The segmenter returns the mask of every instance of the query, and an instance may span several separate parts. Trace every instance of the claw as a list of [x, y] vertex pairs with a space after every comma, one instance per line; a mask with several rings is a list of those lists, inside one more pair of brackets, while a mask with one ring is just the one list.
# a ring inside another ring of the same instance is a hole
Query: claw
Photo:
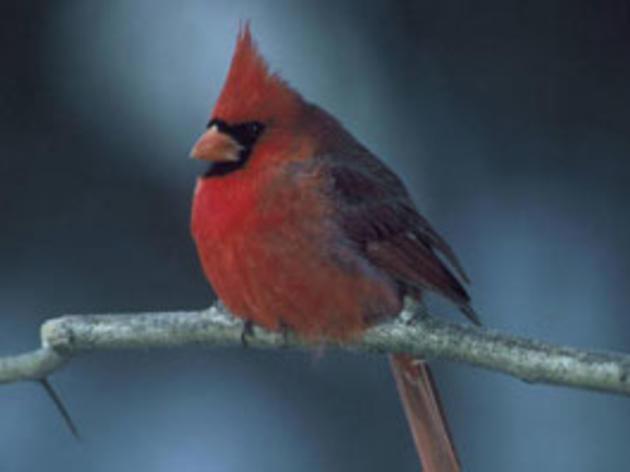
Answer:
[[248, 344], [247, 337], [252, 337], [254, 336], [253, 327], [253, 323], [251, 320], [247, 319], [244, 323], [242, 332], [241, 333], [241, 343], [244, 348], [248, 348]]
[[280, 321], [280, 331], [282, 335], [284, 346], [287, 347], [289, 343], [289, 338], [290, 328], [288, 324], [283, 321]]

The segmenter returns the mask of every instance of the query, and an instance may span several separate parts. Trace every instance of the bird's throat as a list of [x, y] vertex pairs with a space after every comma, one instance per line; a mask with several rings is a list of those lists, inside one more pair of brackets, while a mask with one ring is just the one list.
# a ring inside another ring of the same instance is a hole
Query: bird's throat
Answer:
[[249, 156], [249, 152], [246, 156], [242, 156], [240, 160], [236, 162], [226, 162], [214, 163], [210, 165], [210, 166], [203, 175], [204, 178], [218, 177], [222, 177], [231, 174], [240, 170], [246, 165]]

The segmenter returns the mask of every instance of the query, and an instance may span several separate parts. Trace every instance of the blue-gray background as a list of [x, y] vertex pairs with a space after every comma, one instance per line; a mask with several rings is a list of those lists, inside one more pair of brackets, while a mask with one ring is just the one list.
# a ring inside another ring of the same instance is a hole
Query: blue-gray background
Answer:
[[[628, 211], [630, 172], [630, 15], [627, 2], [321, 1], [75, 1], [3, 3], [0, 14], [0, 353], [13, 353], [36, 346], [39, 324], [48, 317], [70, 313], [196, 308], [208, 305], [213, 297], [200, 271], [188, 232], [190, 195], [199, 166], [186, 159], [189, 148], [203, 128], [226, 73], [240, 20], [249, 18], [264, 55], [302, 94], [333, 112], [359, 138], [404, 177], [421, 210], [454, 246], [473, 279], [473, 302], [488, 326], [582, 347], [630, 350], [630, 218]], [[328, 353], [320, 359], [294, 352], [271, 353], [235, 349], [100, 353], [78, 359], [53, 377], [86, 439], [75, 443], [41, 389], [29, 383], [0, 387], [0, 471], [318, 471], [417, 470], [417, 462], [386, 362], [383, 357]], [[436, 363], [436, 374], [463, 462], [469, 471], [564, 471], [625, 470], [629, 461], [630, 400], [612, 396], [522, 383], [511, 378], [458, 365]], [[440, 311], [454, 317], [453, 309], [440, 305]]]

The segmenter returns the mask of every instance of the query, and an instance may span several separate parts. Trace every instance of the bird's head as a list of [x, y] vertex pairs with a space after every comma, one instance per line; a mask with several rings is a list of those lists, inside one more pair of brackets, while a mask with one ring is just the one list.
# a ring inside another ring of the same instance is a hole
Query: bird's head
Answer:
[[264, 59], [259, 53], [248, 23], [239, 31], [236, 47], [226, 81], [210, 117], [206, 130], [198, 140], [191, 151], [191, 157], [214, 163], [210, 174], [222, 174], [241, 168], [253, 153], [260, 148], [264, 141], [273, 141], [276, 145], [283, 141], [283, 137], [289, 136], [291, 127], [299, 120], [299, 114], [304, 108], [304, 103], [300, 95], [275, 73], [271, 73]]

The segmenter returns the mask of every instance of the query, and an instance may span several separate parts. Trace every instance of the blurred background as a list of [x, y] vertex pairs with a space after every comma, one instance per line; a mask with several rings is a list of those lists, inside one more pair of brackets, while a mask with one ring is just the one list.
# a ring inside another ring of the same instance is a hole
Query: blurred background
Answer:
[[[0, 14], [0, 354], [16, 353], [37, 346], [39, 326], [46, 318], [63, 314], [196, 308], [208, 306], [214, 298], [202, 275], [187, 225], [195, 176], [206, 168], [186, 159], [191, 145], [203, 129], [227, 71], [240, 20], [249, 18], [263, 54], [304, 96], [334, 113], [359, 139], [402, 175], [420, 209], [456, 250], [471, 277], [474, 304], [487, 326], [550, 341], [600, 349], [630, 350], [630, 214], [630, 8], [628, 2], [380, 1], [111, 0], [3, 2]], [[50, 401], [35, 383], [0, 386], [0, 471], [303, 471], [418, 470], [418, 464], [385, 357], [330, 352], [318, 360], [305, 353], [215, 349], [100, 353], [78, 358], [52, 378], [77, 422], [85, 440], [73, 440]], [[460, 365], [435, 362], [436, 375], [465, 471], [582, 471], [627, 469], [630, 431], [630, 398], [526, 384], [505, 376]], [[450, 317], [458, 316], [453, 308], [441, 303], [434, 310]]]

